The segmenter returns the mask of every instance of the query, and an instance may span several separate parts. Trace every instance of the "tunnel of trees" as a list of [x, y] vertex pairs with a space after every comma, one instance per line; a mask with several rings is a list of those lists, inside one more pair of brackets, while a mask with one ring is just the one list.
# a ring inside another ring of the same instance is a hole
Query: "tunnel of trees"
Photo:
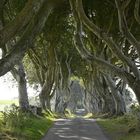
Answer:
[[4, 76], [7, 72], [11, 72], [18, 85], [19, 97], [19, 104], [21, 109], [25, 110], [29, 110], [30, 107], [28, 99], [27, 86], [27, 81], [31, 85], [38, 85], [41, 89], [39, 96], [42, 109], [47, 110], [51, 110], [51, 99], [55, 97], [54, 112], [63, 113], [66, 108], [70, 108], [73, 113], [77, 107], [84, 107], [88, 112], [99, 113], [108, 113], [111, 115], [121, 115], [125, 113], [127, 103], [125, 97], [129, 97], [130, 93], [126, 87], [129, 87], [133, 90], [139, 104], [140, 102], [140, 31], [140, 14], [139, 12], [140, 0], [58, 0], [0, 0], [0, 48], [2, 51], [2, 56], [0, 60], [0, 76]]

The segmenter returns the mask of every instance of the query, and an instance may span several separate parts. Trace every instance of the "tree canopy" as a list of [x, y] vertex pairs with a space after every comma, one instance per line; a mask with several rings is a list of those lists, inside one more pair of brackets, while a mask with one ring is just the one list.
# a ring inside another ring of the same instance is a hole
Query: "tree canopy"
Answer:
[[[72, 77], [77, 77], [82, 80], [85, 96], [83, 103], [87, 108], [94, 112], [109, 112], [112, 114], [123, 114], [125, 111], [125, 102], [123, 96], [127, 92], [126, 85], [133, 89], [139, 103], [140, 101], [140, 92], [139, 88], [140, 84], [140, 45], [139, 41], [140, 23], [139, 8], [140, 4], [140, 0], [93, 0], [34, 0], [1, 0], [0, 7], [0, 47], [3, 52], [3, 56], [0, 60], [0, 76], [2, 76], [10, 70], [19, 83], [20, 90], [24, 88], [20, 84], [26, 81], [25, 74], [27, 75], [27, 80], [32, 84], [39, 84], [42, 89], [39, 96], [43, 108], [50, 108], [50, 100], [56, 93], [56, 101], [57, 99], [56, 109], [59, 103], [63, 107], [68, 106], [72, 85]], [[27, 97], [23, 96], [20, 98], [24, 99], [27, 100]], [[22, 80], [18, 80], [22, 77]], [[26, 88], [25, 84], [24, 89]]]

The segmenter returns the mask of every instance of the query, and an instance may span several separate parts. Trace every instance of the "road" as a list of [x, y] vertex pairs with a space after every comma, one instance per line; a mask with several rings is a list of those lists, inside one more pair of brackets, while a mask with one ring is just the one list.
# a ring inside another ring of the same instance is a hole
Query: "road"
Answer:
[[42, 140], [109, 140], [104, 134], [94, 119], [85, 119], [78, 117], [80, 118], [70, 119], [61, 119], [56, 121], [53, 126], [44, 137]]

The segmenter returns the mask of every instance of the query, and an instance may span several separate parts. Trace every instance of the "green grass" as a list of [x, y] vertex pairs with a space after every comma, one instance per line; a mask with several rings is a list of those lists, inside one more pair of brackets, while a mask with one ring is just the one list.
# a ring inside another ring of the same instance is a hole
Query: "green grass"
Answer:
[[120, 117], [112, 119], [101, 119], [97, 121], [100, 126], [103, 127], [103, 128], [107, 134], [109, 134], [110, 137], [114, 140], [140, 140], [140, 130], [139, 126], [140, 122], [138, 121], [136, 117], [132, 116], [125, 115], [125, 116]]
[[51, 126], [52, 124], [52, 120], [45, 118], [30, 118], [24, 123], [25, 127], [21, 129], [18, 128], [18, 127], [12, 130], [11, 128], [11, 131], [15, 137], [20, 140], [20, 139], [25, 140], [40, 140]]

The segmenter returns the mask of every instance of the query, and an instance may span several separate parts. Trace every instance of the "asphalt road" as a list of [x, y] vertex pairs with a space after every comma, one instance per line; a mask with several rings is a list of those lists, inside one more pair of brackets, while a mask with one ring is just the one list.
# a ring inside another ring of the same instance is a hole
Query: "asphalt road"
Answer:
[[44, 137], [42, 140], [109, 140], [103, 133], [99, 126], [97, 124], [95, 120], [93, 119], [88, 119], [76, 118], [71, 120], [65, 119], [57, 120], [53, 126]]

